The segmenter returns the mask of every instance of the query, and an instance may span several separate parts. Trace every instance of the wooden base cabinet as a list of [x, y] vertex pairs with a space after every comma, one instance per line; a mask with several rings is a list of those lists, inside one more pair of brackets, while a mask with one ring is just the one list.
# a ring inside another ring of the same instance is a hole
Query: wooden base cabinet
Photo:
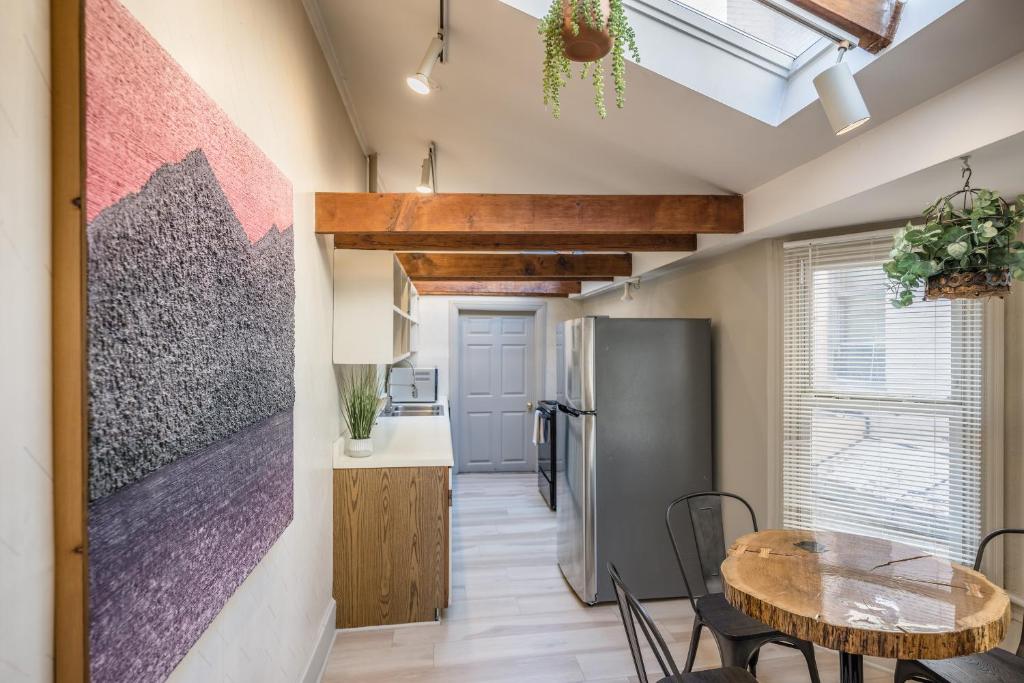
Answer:
[[449, 468], [444, 466], [365, 469], [334, 469], [334, 513], [333, 582], [337, 611], [336, 627], [346, 628], [419, 622], [434, 620], [438, 610], [447, 606], [449, 585], [449, 517], [450, 513]]

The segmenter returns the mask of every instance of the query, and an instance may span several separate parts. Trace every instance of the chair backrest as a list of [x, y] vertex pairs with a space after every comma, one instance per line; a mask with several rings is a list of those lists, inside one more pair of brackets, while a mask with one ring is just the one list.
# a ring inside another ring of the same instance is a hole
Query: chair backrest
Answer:
[[[1024, 528], [1003, 528], [991, 532], [984, 537], [979, 545], [974, 566], [975, 571], [979, 571], [982, 564], [984, 552], [988, 544], [997, 537], [1007, 534], [1017, 534], [1024, 535]], [[1024, 630], [1022, 630], [1022, 635], [1015, 654], [1019, 657], [1024, 657]]]
[[615, 590], [616, 599], [626, 634], [628, 643], [640, 683], [649, 683], [649, 679], [643, 659], [643, 655], [637, 633], [637, 625], [653, 651], [662, 671], [663, 677], [679, 676], [680, 674], [669, 649], [650, 615], [624, 583], [615, 566], [609, 562], [606, 566]]
[[[743, 504], [749, 513], [753, 532], [758, 530], [756, 516], [750, 504], [738, 495], [716, 491], [708, 491], [685, 495], [673, 501], [666, 510], [666, 523], [670, 539], [691, 601], [709, 594], [721, 593], [724, 589], [720, 572], [720, 567], [726, 556], [726, 546], [722, 510], [723, 499], [732, 498]], [[690, 547], [685, 541], [685, 530], [674, 519], [675, 508], [683, 504], [689, 520], [693, 547], [696, 552], [697, 568], [693, 567], [692, 561], [688, 561], [683, 549]]]

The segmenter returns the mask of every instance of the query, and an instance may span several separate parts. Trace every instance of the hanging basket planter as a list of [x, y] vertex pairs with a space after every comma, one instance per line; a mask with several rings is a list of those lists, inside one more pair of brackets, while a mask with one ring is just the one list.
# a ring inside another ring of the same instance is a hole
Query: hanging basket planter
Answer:
[[1009, 268], [1005, 268], [994, 271], [980, 271], [933, 275], [928, 278], [926, 291], [925, 300], [951, 299], [974, 299], [994, 296], [1003, 297], [1010, 292], [1012, 279]]
[[580, 78], [590, 78], [594, 93], [594, 102], [600, 117], [605, 119], [607, 112], [604, 95], [605, 79], [605, 65], [603, 59], [609, 55], [615, 91], [616, 107], [623, 108], [625, 100], [625, 57], [627, 50], [635, 61], [640, 62], [634, 31], [626, 18], [623, 0], [552, 0], [547, 15], [541, 20], [538, 30], [544, 43], [544, 52], [542, 87], [544, 104], [549, 107], [555, 119], [560, 117], [560, 93], [572, 76], [572, 62], [582, 63]]
[[610, 0], [601, 0], [599, 4], [600, 16], [592, 26], [586, 21], [577, 21], [574, 17], [574, 6], [570, 0], [561, 0], [563, 17], [561, 31], [564, 57], [574, 62], [591, 62], [599, 60], [606, 56], [612, 49], [613, 41], [608, 28], [608, 18], [610, 14]]
[[924, 300], [951, 299], [977, 299], [995, 296], [1002, 297], [1009, 293], [1013, 279], [1024, 280], [1024, 242], [1020, 241], [1021, 228], [1024, 223], [1024, 195], [1011, 205], [996, 192], [985, 189], [975, 189], [970, 186], [971, 169], [965, 156], [963, 172], [965, 182], [961, 190], [942, 197], [924, 211], [922, 226], [909, 223], [896, 234], [889, 261], [883, 263], [883, 269], [890, 280], [894, 306], [901, 308], [912, 305], [917, 289], [924, 287]]

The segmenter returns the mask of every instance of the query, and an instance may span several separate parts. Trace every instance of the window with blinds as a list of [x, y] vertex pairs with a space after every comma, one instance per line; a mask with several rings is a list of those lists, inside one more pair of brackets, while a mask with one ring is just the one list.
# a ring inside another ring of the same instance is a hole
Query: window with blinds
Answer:
[[783, 522], [788, 527], [844, 531], [905, 542], [959, 562], [971, 564], [981, 534], [983, 361], [983, 303], [975, 301], [920, 302], [919, 292], [909, 309], [892, 308], [882, 266], [891, 248], [891, 234], [873, 234], [786, 244], [784, 251], [784, 379]]

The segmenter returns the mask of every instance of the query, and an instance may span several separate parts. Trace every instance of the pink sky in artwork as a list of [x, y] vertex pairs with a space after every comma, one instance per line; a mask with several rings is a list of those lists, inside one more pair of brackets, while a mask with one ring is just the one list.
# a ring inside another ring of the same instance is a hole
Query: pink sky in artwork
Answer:
[[188, 153], [198, 148], [204, 152], [229, 202], [251, 242], [259, 239], [274, 225], [283, 230], [292, 225], [292, 194], [290, 182], [274, 165], [116, 0], [90, 0], [86, 5], [88, 34], [86, 43], [87, 219], [90, 223], [98, 213], [131, 193], [138, 192], [155, 170], [164, 164], [180, 162]]

